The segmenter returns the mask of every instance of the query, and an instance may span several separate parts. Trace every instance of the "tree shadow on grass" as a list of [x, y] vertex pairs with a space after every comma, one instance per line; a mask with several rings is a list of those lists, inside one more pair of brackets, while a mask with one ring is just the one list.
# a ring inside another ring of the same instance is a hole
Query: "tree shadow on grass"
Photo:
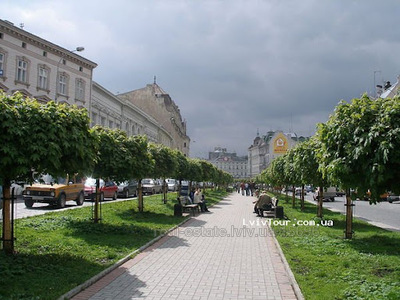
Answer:
[[[164, 229], [159, 227], [157, 228], [152, 228], [140, 223], [128, 224], [119, 224], [119, 225], [103, 223], [96, 223], [96, 224], [89, 220], [71, 220], [68, 227], [71, 231], [67, 234], [75, 238], [77, 237], [83, 240], [89, 245], [106, 247], [108, 251], [116, 255], [119, 253], [126, 253], [126, 255], [142, 246], [161, 235], [166, 234], [172, 226]], [[176, 247], [183, 246], [187, 246], [183, 240], [181, 243], [175, 243]]]
[[365, 237], [357, 237], [349, 241], [349, 245], [356, 250], [361, 253], [371, 254], [376, 255], [383, 255], [400, 256], [400, 236], [387, 233], [389, 234], [376, 234]]
[[45, 254], [22, 253], [12, 256], [8, 256], [0, 253], [0, 261], [2, 266], [0, 269], [0, 278], [1, 286], [8, 287], [0, 290], [0, 299], [57, 299], [62, 295], [104, 270], [110, 265], [99, 262], [92, 262], [82, 256], [77, 256], [66, 254]]

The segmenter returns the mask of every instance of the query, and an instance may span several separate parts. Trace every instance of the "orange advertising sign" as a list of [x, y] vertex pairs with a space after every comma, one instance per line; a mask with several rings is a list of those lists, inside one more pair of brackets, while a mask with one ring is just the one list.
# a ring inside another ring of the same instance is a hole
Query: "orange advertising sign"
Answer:
[[281, 133], [279, 133], [275, 139], [273, 141], [273, 150], [274, 154], [284, 154], [287, 152], [288, 148], [288, 142], [286, 136]]

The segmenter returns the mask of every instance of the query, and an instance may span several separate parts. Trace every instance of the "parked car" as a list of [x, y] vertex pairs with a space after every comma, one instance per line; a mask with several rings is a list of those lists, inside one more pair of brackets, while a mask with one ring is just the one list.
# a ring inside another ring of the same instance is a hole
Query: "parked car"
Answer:
[[17, 196], [22, 196], [25, 189], [25, 184], [27, 183], [20, 181], [15, 181], [11, 183], [10, 192], [11, 194], [13, 187], [14, 189], [14, 195]]
[[0, 209], [4, 208], [3, 207], [2, 198], [3, 200], [3, 189], [1, 185], [0, 186]]
[[118, 186], [118, 196], [121, 196], [127, 198], [130, 196], [137, 196], [137, 190], [138, 184], [136, 180], [130, 180], [122, 182]]
[[395, 195], [389, 194], [387, 198], [388, 202], [391, 203], [395, 202], [396, 201], [400, 201], [400, 195]]
[[162, 184], [161, 180], [157, 179], [151, 179], [147, 178], [142, 180], [142, 186], [143, 194], [152, 194], [161, 193], [162, 191]]
[[183, 196], [189, 196], [189, 186], [187, 182], [182, 182], [181, 188], [180, 191], [180, 195]]
[[[323, 201], [329, 201], [334, 202], [337, 195], [337, 188], [335, 187], [325, 187], [323, 190]], [[318, 187], [313, 195], [313, 199], [316, 201], [318, 200], [319, 190], [319, 188]]]
[[177, 191], [178, 187], [178, 183], [177, 180], [173, 179], [166, 179], [166, 182], [168, 186], [168, 191], [173, 191], [173, 192]]
[[84, 187], [83, 183], [79, 182], [75, 179], [66, 178], [59, 178], [53, 181], [49, 184], [44, 184], [36, 183], [26, 187], [23, 196], [24, 202], [26, 207], [31, 208], [34, 203], [48, 203], [57, 206], [61, 208], [65, 207], [67, 201], [74, 200], [78, 206], [83, 205], [84, 201]]
[[[112, 181], [105, 181], [101, 178], [99, 184], [100, 192], [100, 201], [103, 201], [105, 197], [106, 198], [111, 198], [114, 200], [118, 199], [117, 198], [118, 190], [118, 186]], [[84, 194], [86, 199], [92, 199], [92, 201], [95, 197], [96, 189], [96, 179], [94, 178], [87, 178], [84, 185]]]
[[[301, 195], [302, 188], [298, 187], [296, 188], [295, 189], [295, 195]], [[307, 191], [305, 188], [304, 190], [304, 195], [308, 194], [307, 193]]]

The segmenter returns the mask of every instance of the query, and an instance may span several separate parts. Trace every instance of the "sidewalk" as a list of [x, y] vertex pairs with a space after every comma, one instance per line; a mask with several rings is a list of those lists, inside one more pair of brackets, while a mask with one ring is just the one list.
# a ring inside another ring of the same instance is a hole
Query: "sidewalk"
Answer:
[[[297, 299], [295, 291], [299, 289], [283, 257], [280, 250], [271, 234], [270, 229], [262, 225], [257, 226], [256, 222], [259, 218], [253, 213], [253, 197], [247, 197], [234, 193], [210, 209], [211, 213], [203, 213], [191, 219], [138, 255], [113, 271], [85, 290], [71, 298], [75, 300], [89, 299], [93, 300], [156, 299], [277, 299], [287, 300]], [[298, 298], [302, 297], [298, 291]]]

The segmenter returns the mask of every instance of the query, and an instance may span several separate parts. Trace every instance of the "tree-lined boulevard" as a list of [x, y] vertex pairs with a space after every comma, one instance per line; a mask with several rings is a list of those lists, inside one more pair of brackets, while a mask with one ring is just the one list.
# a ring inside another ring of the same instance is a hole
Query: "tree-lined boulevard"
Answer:
[[[2, 234], [4, 251], [11, 255], [14, 251], [10, 192], [11, 180], [33, 181], [33, 173], [40, 174], [49, 174], [54, 177], [78, 174], [82, 177], [90, 175], [96, 178], [105, 178], [121, 182], [127, 180], [134, 179], [138, 180], [138, 195], [139, 211], [143, 212], [144, 204], [141, 186], [141, 180], [146, 177], [161, 178], [175, 178], [181, 182], [183, 180], [203, 182], [212, 182], [216, 184], [226, 184], [232, 181], [231, 175], [218, 169], [208, 162], [196, 159], [187, 158], [177, 150], [173, 150], [163, 145], [149, 143], [145, 136], [128, 136], [124, 131], [117, 129], [112, 130], [107, 128], [99, 127], [90, 128], [87, 110], [51, 101], [45, 104], [40, 104], [37, 100], [28, 98], [19, 93], [8, 95], [2, 92], [0, 96], [0, 130], [2, 134], [2, 142], [0, 146], [0, 182], [3, 186], [3, 221]], [[93, 219], [95, 223], [99, 222], [99, 183], [97, 189]]]

